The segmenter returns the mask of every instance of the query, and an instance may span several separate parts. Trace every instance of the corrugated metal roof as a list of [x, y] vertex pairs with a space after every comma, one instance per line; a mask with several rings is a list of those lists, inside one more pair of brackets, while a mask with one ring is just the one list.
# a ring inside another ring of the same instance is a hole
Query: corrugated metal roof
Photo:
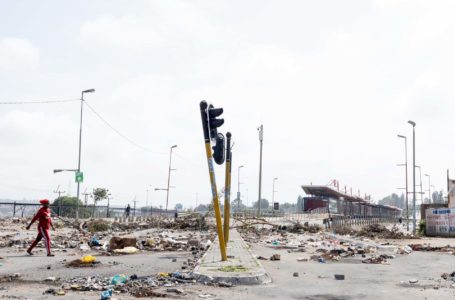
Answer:
[[344, 198], [345, 200], [353, 202], [366, 202], [363, 198], [353, 195], [346, 194], [344, 193], [327, 186], [307, 185], [302, 185], [302, 189], [304, 190], [307, 195], [321, 196], [332, 197], [338, 199]]

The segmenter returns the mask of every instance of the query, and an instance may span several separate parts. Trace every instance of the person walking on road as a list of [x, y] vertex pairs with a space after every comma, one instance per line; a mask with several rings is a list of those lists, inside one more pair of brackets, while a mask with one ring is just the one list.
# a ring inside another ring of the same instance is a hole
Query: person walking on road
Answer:
[[131, 208], [129, 204], [128, 204], [125, 210], [126, 219], [127, 218], [129, 217]]
[[32, 251], [35, 246], [43, 239], [46, 247], [47, 252], [47, 256], [55, 256], [51, 252], [51, 242], [49, 230], [51, 227], [55, 231], [52, 221], [51, 216], [51, 211], [49, 208], [49, 204], [50, 204], [48, 199], [43, 199], [39, 202], [43, 205], [38, 211], [31, 221], [29, 225], [27, 225], [26, 229], [29, 230], [33, 223], [38, 220], [38, 234], [35, 240], [32, 244], [27, 250], [28, 255], [33, 255]]

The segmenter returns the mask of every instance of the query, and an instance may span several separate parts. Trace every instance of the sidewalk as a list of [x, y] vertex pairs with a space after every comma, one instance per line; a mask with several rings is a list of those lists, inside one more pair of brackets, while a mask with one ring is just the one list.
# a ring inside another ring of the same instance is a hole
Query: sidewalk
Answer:
[[271, 279], [257, 259], [253, 255], [250, 251], [248, 245], [244, 242], [239, 233], [235, 230], [230, 230], [230, 240], [227, 247], [228, 260], [224, 262], [221, 259], [218, 239], [216, 239], [201, 260], [199, 264], [194, 271], [194, 276], [201, 282], [208, 282], [217, 283], [222, 282], [231, 283], [235, 285], [250, 285], [270, 283]]

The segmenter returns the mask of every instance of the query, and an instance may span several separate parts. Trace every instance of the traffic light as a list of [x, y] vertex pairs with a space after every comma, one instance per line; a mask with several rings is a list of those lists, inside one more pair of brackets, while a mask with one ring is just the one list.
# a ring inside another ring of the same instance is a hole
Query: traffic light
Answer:
[[[217, 119], [223, 112], [223, 108], [214, 108], [212, 104], [211, 103], [208, 107], [208, 121], [210, 134], [210, 138], [213, 139], [218, 139], [217, 130], [217, 128], [223, 125], [224, 123], [224, 119]], [[223, 140], [224, 142], [224, 138], [223, 136]]]
[[215, 140], [215, 146], [212, 147], [213, 151], [213, 157], [216, 163], [219, 165], [223, 164], [225, 160], [225, 139], [223, 134], [219, 133], [218, 133]]

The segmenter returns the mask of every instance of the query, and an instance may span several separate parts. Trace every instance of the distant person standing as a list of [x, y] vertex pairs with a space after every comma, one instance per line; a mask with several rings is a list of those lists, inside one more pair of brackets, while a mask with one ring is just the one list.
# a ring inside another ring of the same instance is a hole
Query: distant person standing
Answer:
[[125, 210], [125, 216], [128, 218], [130, 214], [130, 209], [131, 211], [130, 205], [128, 204]]
[[51, 227], [55, 231], [52, 221], [51, 216], [51, 211], [49, 208], [49, 199], [44, 199], [39, 202], [43, 205], [38, 211], [31, 221], [29, 225], [27, 225], [26, 229], [29, 230], [33, 223], [38, 220], [38, 234], [35, 240], [32, 244], [28, 249], [27, 252], [29, 255], [33, 255], [32, 251], [35, 246], [43, 239], [46, 247], [47, 252], [47, 256], [55, 256], [51, 252], [51, 242], [49, 230]]

